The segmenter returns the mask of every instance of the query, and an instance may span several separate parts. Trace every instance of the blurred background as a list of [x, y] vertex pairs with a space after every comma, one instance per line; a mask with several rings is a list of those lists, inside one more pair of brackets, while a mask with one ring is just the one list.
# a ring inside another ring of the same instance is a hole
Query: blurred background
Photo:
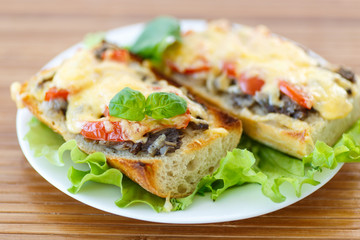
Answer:
[[260, 24], [266, 25], [274, 32], [285, 36], [301, 43], [333, 62], [344, 64], [360, 70], [360, 59], [356, 50], [360, 49], [360, 0], [273, 0], [269, 1], [255, 0], [248, 1], [238, 0], [224, 0], [220, 1], [210, 0], [94, 0], [50, 0], [0, 0], [0, 34], [2, 43], [0, 55], [1, 67], [12, 66], [26, 67], [29, 71], [24, 72], [24, 76], [13, 80], [23, 80], [32, 74], [51, 58], [61, 51], [77, 42], [81, 41], [84, 35], [89, 32], [111, 29], [129, 24], [145, 21], [159, 15], [170, 15], [180, 18], [197, 19], [209, 19], [226, 18], [236, 22], [253, 26]]

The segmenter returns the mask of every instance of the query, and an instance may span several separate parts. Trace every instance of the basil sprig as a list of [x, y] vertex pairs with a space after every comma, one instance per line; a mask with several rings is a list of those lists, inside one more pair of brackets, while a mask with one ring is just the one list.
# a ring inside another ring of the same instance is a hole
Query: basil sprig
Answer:
[[160, 62], [163, 54], [166, 49], [171, 45], [177, 41], [181, 40], [180, 26], [178, 20], [174, 18], [170, 17], [158, 17], [148, 23], [145, 27], [143, 31], [132, 46], [130, 47], [130, 51], [135, 54], [143, 58], [149, 59], [155, 62]]
[[109, 114], [112, 116], [121, 118], [133, 121], [141, 121], [145, 116], [145, 99], [144, 95], [140, 92], [127, 87], [123, 89], [112, 98], [109, 105]]
[[132, 121], [140, 121], [145, 118], [145, 114], [157, 120], [165, 118], [170, 118], [175, 116], [180, 115], [185, 113], [187, 109], [187, 103], [184, 99], [173, 93], [161, 92], [155, 92], [149, 95], [147, 99], [145, 99], [144, 95], [140, 92], [127, 87], [123, 89], [112, 98], [109, 105], [109, 114], [112, 116], [125, 119]]

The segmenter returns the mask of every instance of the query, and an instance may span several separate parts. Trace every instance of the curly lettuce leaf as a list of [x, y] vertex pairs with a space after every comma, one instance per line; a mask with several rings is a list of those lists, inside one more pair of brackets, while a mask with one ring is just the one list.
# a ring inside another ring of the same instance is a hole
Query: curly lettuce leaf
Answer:
[[275, 202], [282, 202], [287, 198], [280, 192], [279, 187], [285, 182], [291, 183], [296, 192], [297, 196], [301, 196], [301, 187], [305, 182], [314, 185], [319, 184], [310, 175], [305, 177], [304, 164], [300, 161], [270, 148], [263, 146], [257, 145], [258, 143], [248, 141], [254, 141], [249, 138], [245, 140], [255, 149], [260, 151], [255, 154], [245, 149], [235, 149], [231, 152], [227, 153], [226, 157], [221, 160], [219, 168], [214, 173], [203, 178], [200, 182], [195, 192], [191, 195], [185, 198], [171, 200], [175, 210], [183, 210], [191, 204], [196, 193], [203, 194], [210, 191], [212, 200], [216, 200], [221, 194], [229, 188], [247, 183], [254, 183], [261, 184], [263, 194]]
[[119, 207], [124, 208], [129, 206], [135, 203], [143, 203], [148, 205], [152, 207], [155, 211], [160, 212], [166, 211], [168, 210], [164, 207], [165, 205], [165, 199], [152, 194], [147, 191], [136, 183], [132, 181], [128, 178], [124, 176], [124, 178], [122, 184], [122, 198], [116, 200], [115, 204]]
[[50, 162], [55, 165], [59, 166], [63, 166], [65, 164], [58, 157], [57, 151], [60, 146], [64, 143], [64, 139], [58, 134], [54, 132], [47, 126], [34, 117], [33, 117], [28, 124], [30, 130], [25, 134], [24, 140], [28, 141], [30, 149], [34, 152], [34, 157], [44, 157]]
[[289, 156], [279, 151], [275, 150], [245, 136], [241, 140], [239, 147], [248, 149], [252, 152], [257, 160], [257, 164], [253, 167], [265, 174], [267, 178], [262, 184], [262, 190], [263, 194], [275, 202], [282, 202], [286, 200], [286, 198], [280, 191], [280, 186], [285, 182], [289, 182], [293, 187], [297, 196], [300, 197], [302, 185], [306, 183], [313, 185], [317, 185], [319, 182], [313, 179], [314, 175], [313, 169], [306, 169], [304, 162], [294, 157]]
[[325, 167], [330, 169], [334, 169], [338, 163], [353, 162], [360, 162], [360, 119], [348, 132], [344, 133], [339, 141], [335, 144], [333, 148], [320, 141], [316, 142], [315, 148], [313, 152], [307, 156], [303, 158], [304, 163], [310, 166], [315, 169]]
[[189, 206], [192, 202], [196, 194], [203, 194], [206, 192], [211, 192], [211, 198], [215, 200], [227, 189], [233, 186], [245, 184], [243, 183], [248, 182], [264, 183], [266, 180], [266, 176], [261, 172], [257, 171], [254, 167], [255, 161], [256, 161], [252, 153], [246, 150], [236, 149], [235, 148], [232, 152], [228, 152], [226, 156], [220, 162], [220, 166], [213, 174], [203, 177], [197, 186], [196, 190], [192, 194], [187, 197], [178, 199], [172, 199], [171, 201], [175, 210], [182, 210]]
[[120, 207], [127, 207], [133, 204], [138, 203], [146, 204], [158, 212], [165, 211], [164, 206], [166, 200], [148, 192], [125, 176], [118, 170], [109, 166], [106, 161], [106, 157], [103, 153], [97, 152], [89, 155], [83, 152], [78, 148], [75, 140], [65, 141], [60, 135], [52, 131], [51, 129], [34, 117], [29, 123], [29, 130], [25, 136], [25, 140], [29, 142], [30, 147], [36, 157], [44, 156], [51, 163], [58, 166], [64, 166], [64, 155], [68, 150], [70, 153], [70, 158], [75, 166], [81, 164], [88, 164], [89, 170], [85, 171], [79, 170], [74, 167], [70, 167], [68, 171], [68, 178], [73, 185], [67, 190], [75, 195], [77, 193], [83, 188], [85, 184], [89, 184], [91, 181], [94, 182], [114, 185], [120, 188], [122, 195], [120, 199], [116, 200], [115, 204]]
[[[280, 152], [255, 141], [244, 135], [238, 147], [243, 149], [235, 149], [221, 160], [219, 168], [212, 174], [202, 178], [193, 194], [187, 197], [178, 199], [170, 199], [174, 210], [183, 210], [191, 204], [196, 194], [202, 195], [209, 191], [214, 202], [226, 189], [248, 183], [256, 183], [261, 185], [263, 194], [275, 202], [281, 202], [286, 199], [279, 189], [284, 182], [289, 182], [293, 187], [298, 197], [300, 197], [302, 185], [306, 183], [313, 185], [319, 184], [314, 178], [314, 174], [325, 168], [334, 169], [340, 162], [360, 162], [360, 120], [333, 146], [331, 147], [320, 141], [316, 143], [314, 151], [309, 155], [300, 160]], [[79, 192], [87, 182], [91, 181], [100, 183], [111, 184], [119, 187], [123, 196], [114, 203], [120, 207], [127, 207], [135, 203], [145, 203], [158, 212], [165, 211], [165, 200], [150, 193], [123, 175], [119, 170], [109, 167], [104, 154], [97, 152], [89, 155], [79, 150], [74, 140], [66, 142], [49, 128], [34, 118], [29, 124], [30, 130], [25, 137], [29, 142], [31, 148], [37, 156], [44, 156], [51, 162], [60, 166], [64, 164], [63, 157], [65, 152], [70, 151], [70, 157], [74, 164], [87, 164], [90, 170], [84, 171], [71, 167], [68, 172], [68, 177], [73, 185], [68, 191], [75, 193]]]
[[171, 200], [175, 210], [183, 210], [191, 204], [196, 194], [202, 195], [206, 192], [210, 192], [212, 200], [216, 200], [222, 192], [231, 187], [241, 185], [245, 183], [254, 183], [261, 184], [263, 194], [275, 202], [282, 202], [287, 199], [280, 191], [280, 187], [284, 182], [288, 182], [292, 185], [297, 197], [300, 197], [303, 184], [317, 185], [319, 182], [314, 179], [315, 173], [320, 171], [324, 168], [334, 169], [340, 162], [360, 162], [360, 119], [348, 132], [343, 134], [342, 138], [336, 143], [334, 147], [329, 146], [323, 142], [319, 141], [315, 144], [315, 148], [313, 152], [301, 160], [287, 155], [264, 145], [246, 136], [242, 136], [241, 141], [238, 147], [245, 150], [236, 149], [228, 153], [226, 157], [221, 160], [219, 169], [212, 174], [204, 177], [197, 186], [195, 192], [189, 196], [184, 198]]
[[70, 150], [70, 159], [76, 164], [88, 164], [89, 170], [85, 171], [79, 170], [71, 166], [68, 172], [68, 178], [73, 185], [67, 190], [74, 194], [78, 193], [85, 184], [90, 181], [99, 183], [115, 185], [120, 188], [122, 197], [115, 202], [118, 207], [126, 207], [136, 203], [143, 203], [148, 205], [156, 211], [159, 212], [163, 211], [165, 200], [150, 193], [145, 190], [137, 184], [133, 182], [122, 174], [118, 169], [112, 168], [107, 164], [105, 155], [100, 152], [96, 152], [89, 155], [83, 152], [78, 148], [75, 140], [70, 140], [62, 145], [59, 149], [59, 157], [62, 161], [65, 152]]

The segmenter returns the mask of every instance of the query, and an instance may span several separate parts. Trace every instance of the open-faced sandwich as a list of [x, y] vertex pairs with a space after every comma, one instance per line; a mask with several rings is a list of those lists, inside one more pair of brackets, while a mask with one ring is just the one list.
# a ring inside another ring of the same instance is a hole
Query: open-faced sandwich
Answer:
[[192, 100], [183, 90], [170, 85], [166, 81], [158, 80], [153, 73], [130, 55], [128, 51], [111, 44], [105, 42], [92, 49], [79, 49], [75, 54], [57, 67], [42, 71], [22, 85], [16, 84], [12, 86], [13, 95], [19, 105], [24, 105], [39, 119], [63, 136], [65, 140], [76, 139], [77, 144], [85, 153], [101, 152], [105, 154], [108, 162], [111, 166], [119, 169], [134, 181], [150, 192], [161, 197], [183, 197], [193, 192], [197, 184], [202, 177], [213, 172], [218, 166], [220, 159], [225, 156], [226, 152], [236, 147], [239, 141], [242, 130], [240, 121], [218, 111]]
[[259, 141], [286, 153], [300, 158], [309, 154], [313, 151], [315, 143], [319, 140], [332, 145], [338, 140], [342, 133], [350, 127], [360, 116], [360, 94], [359, 90], [360, 82], [354, 73], [348, 69], [331, 65], [315, 54], [293, 42], [273, 34], [264, 26], [253, 28], [231, 24], [224, 20], [208, 22], [206, 29], [202, 31], [189, 31], [183, 32], [181, 40], [171, 46], [164, 52], [162, 63], [156, 65], [156, 69], [169, 78], [188, 89], [194, 94], [217, 106], [242, 120], [245, 133]]

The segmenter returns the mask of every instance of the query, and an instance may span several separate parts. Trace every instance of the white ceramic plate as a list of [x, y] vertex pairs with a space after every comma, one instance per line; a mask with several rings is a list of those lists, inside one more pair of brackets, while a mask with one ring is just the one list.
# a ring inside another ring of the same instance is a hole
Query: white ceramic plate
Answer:
[[[157, 213], [146, 205], [137, 204], [124, 209], [117, 207], [114, 203], [121, 195], [118, 187], [94, 183], [88, 184], [76, 195], [69, 193], [67, 190], [71, 185], [67, 177], [67, 171], [70, 165], [70, 161], [67, 161], [66, 165], [62, 167], [55, 166], [51, 164], [44, 158], [37, 158], [29, 148], [29, 143], [23, 140], [29, 128], [27, 124], [32, 116], [28, 110], [24, 109], [18, 111], [17, 116], [17, 132], [20, 145], [24, 154], [34, 169], [49, 182], [64, 193], [83, 203], [101, 210], [114, 214], [147, 221], [166, 223], [205, 223], [220, 222], [244, 219], [261, 215], [272, 212], [290, 205], [298, 201], [314, 192], [330, 180], [341, 168], [342, 164], [333, 170], [324, 169], [322, 173], [316, 175], [316, 179], [322, 183], [316, 186], [304, 185], [301, 198], [297, 198], [290, 184], [286, 183], [281, 186], [281, 191], [288, 199], [281, 203], [275, 203], [261, 193], [261, 186], [256, 184], [249, 184], [228, 190], [214, 203], [207, 194], [205, 197], [197, 196], [192, 205], [185, 210], [181, 211], [166, 213]], [[144, 24], [137, 24], [109, 31], [107, 35], [107, 40], [122, 45], [128, 45], [134, 41], [143, 28]], [[72, 54], [82, 45], [78, 44], [58, 55], [43, 68], [57, 65]], [[203, 29], [206, 21], [196, 20], [185, 20], [181, 22], [182, 30], [194, 29], [199, 30]]]

